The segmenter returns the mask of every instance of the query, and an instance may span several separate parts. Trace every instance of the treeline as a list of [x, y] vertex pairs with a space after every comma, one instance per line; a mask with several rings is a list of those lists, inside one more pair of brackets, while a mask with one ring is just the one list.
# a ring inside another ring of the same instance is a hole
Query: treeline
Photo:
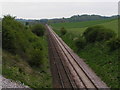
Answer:
[[86, 15], [76, 15], [72, 16], [69, 18], [63, 18], [65, 17], [61, 18], [49, 19], [32, 20], [18, 19], [16, 20], [26, 23], [24, 22], [29, 22], [29, 24], [38, 23], [50, 23], [48, 24], [54, 23], [58, 23], [71, 22], [75, 22], [88, 21], [98, 20], [109, 19], [114, 19], [118, 17], [117, 15], [115, 16], [108, 17], [106, 16], [94, 15], [90, 15], [84, 14]]
[[90, 15], [84, 14], [86, 15], [76, 15], [72, 16], [69, 18], [63, 18], [65, 17], [58, 19], [54, 19], [48, 20], [48, 23], [58, 23], [71, 22], [75, 22], [88, 21], [98, 20], [109, 19], [114, 19], [118, 17], [116, 16], [112, 16], [110, 17], [97, 15]]

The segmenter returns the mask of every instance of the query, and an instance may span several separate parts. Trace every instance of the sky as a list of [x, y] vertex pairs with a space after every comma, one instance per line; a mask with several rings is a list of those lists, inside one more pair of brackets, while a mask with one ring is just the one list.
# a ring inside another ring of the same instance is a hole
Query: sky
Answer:
[[0, 16], [1, 18], [4, 14], [5, 15], [9, 14], [13, 16], [17, 16], [17, 18], [32, 19], [43, 19], [47, 18], [48, 19], [54, 18], [71, 17], [73, 15], [91, 14], [95, 14], [104, 16], [108, 16], [117, 15], [118, 13], [118, 0], [114, 0], [114, 3], [113, 0], [89, 0], [89, 3], [88, 0], [68, 0], [62, 0], [55, 2], [55, 0], [49, 0], [49, 3], [48, 0], [44, 0], [44, 2], [39, 0], [27, 0], [23, 2], [23, 0], [3, 0], [5, 1], [1, 1], [0, 6]]

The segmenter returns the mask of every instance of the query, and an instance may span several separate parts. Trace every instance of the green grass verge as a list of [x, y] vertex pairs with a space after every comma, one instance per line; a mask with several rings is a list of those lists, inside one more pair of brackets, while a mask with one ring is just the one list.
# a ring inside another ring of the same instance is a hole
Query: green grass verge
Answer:
[[94, 44], [88, 44], [85, 48], [78, 52], [78, 54], [81, 58], [85, 59], [84, 60], [96, 73], [108, 86], [114, 88], [118, 88], [119, 86], [119, 82], [120, 84], [119, 78], [120, 78], [118, 74], [119, 70], [118, 67], [120, 64], [118, 60], [118, 57], [119, 53], [118, 53], [120, 50], [118, 51], [119, 50], [111, 51], [110, 53], [108, 46], [104, 45], [107, 43], [96, 43]]

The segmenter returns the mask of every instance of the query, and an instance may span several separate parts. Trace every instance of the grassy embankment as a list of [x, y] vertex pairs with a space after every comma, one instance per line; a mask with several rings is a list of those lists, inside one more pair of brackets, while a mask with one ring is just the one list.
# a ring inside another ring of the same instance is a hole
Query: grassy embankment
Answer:
[[49, 70], [48, 53], [48, 47], [47, 43], [46, 38], [45, 36], [38, 36], [33, 33], [32, 32], [30, 27], [29, 29], [29, 26], [24, 25], [17, 21], [12, 17], [8, 16], [5, 16], [3, 20], [3, 26], [2, 24], [3, 30], [2, 29], [3, 35], [3, 48], [2, 57], [3, 55], [2, 62], [3, 62], [2, 67], [2, 73], [4, 77], [17, 81], [19, 81], [31, 87], [32, 88], [50, 88], [51, 86], [51, 75]]
[[[51, 25], [55, 31], [55, 32], [59, 34], [59, 35], [80, 57], [84, 59], [84, 60], [96, 73], [108, 86], [113, 88], [117, 88], [119, 87], [119, 83], [118, 66], [118, 50], [111, 51], [108, 49], [110, 49], [106, 44], [106, 42], [103, 42], [89, 43], [84, 48], [79, 51], [75, 44], [75, 40], [79, 38], [79, 36], [81, 36], [87, 27], [93, 26], [96, 25], [101, 25], [112, 30], [116, 32], [117, 36], [118, 34], [118, 20], [98, 20], [96, 21], [87, 21], [83, 22], [69, 23], [61, 23], [51, 24]], [[65, 27], [67, 31], [67, 33], [65, 35], [61, 36], [60, 32], [60, 28], [62, 27]]]

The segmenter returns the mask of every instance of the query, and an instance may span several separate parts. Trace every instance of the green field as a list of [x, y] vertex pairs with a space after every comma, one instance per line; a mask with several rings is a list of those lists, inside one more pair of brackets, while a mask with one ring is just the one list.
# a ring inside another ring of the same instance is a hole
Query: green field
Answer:
[[[82, 50], [78, 51], [78, 49], [75, 45], [75, 39], [78, 39], [86, 29], [88, 27], [97, 25], [101, 25], [114, 31], [118, 36], [118, 20], [116, 19], [117, 20], [113, 19], [115, 20], [105, 20], [89, 21], [82, 22], [68, 23], [63, 23], [51, 24], [52, 27], [55, 32], [66, 42], [68, 46], [74, 50], [79, 56], [80, 58], [84, 58], [83, 59], [96, 73], [109, 87], [114, 88], [118, 88], [120, 83], [118, 79], [120, 78], [118, 74], [118, 66], [120, 63], [118, 63], [118, 52], [119, 50], [110, 51], [108, 46], [105, 44], [108, 42], [104, 42], [88, 43]], [[62, 36], [60, 33], [60, 29], [61, 27], [65, 27], [67, 31], [67, 33], [66, 34]]]
[[117, 33], [118, 31], [118, 24], [117, 26], [118, 20], [113, 19], [109, 19], [107, 20], [101, 20], [91, 21], [87, 21], [72, 23], [61, 23], [51, 24], [51, 26], [56, 30], [58, 30], [62, 27], [64, 27], [69, 31], [67, 32], [71, 32], [75, 34], [79, 34], [83, 33], [86, 28], [90, 26], [98, 25], [102, 25], [107, 28], [109, 28], [113, 30]]

